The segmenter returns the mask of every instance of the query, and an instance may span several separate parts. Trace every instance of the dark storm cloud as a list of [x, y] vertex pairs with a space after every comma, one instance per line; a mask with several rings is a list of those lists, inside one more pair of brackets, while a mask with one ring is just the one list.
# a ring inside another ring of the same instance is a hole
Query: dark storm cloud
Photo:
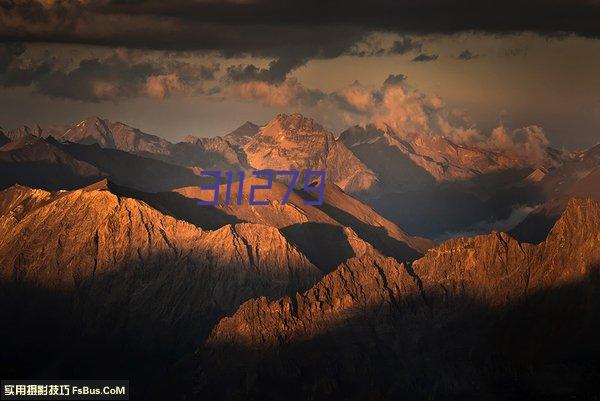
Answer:
[[394, 42], [392, 47], [388, 53], [395, 54], [404, 54], [408, 53], [412, 51], [422, 51], [422, 43], [416, 41], [410, 37], [405, 36], [400, 39]]
[[415, 51], [419, 52], [422, 50], [423, 44], [409, 36], [402, 36], [399, 40], [395, 40], [391, 45], [384, 46], [379, 38], [368, 38], [364, 41], [356, 44], [345, 54], [360, 57], [368, 57], [390, 55], [403, 55]]
[[[472, 31], [496, 33], [522, 31], [535, 31], [545, 34], [564, 32], [597, 37], [600, 32], [598, 24], [600, 4], [594, 0], [534, 0], [526, 2], [513, 0], [503, 1], [482, 0], [477, 2], [462, 0], [451, 2], [440, 0], [425, 0], [417, 2], [410, 0], [375, 0], [368, 2], [362, 0], [332, 1], [303, 0], [291, 1], [269, 0], [239, 1], [152, 1], [64, 0], [58, 1], [0, 0], [0, 35], [5, 39], [28, 41], [52, 41], [168, 49], [209, 49], [231, 51], [251, 51], [301, 41], [307, 26], [327, 36], [329, 26], [347, 26], [346, 35], [355, 30], [427, 34]], [[121, 24], [105, 24], [111, 21]]]
[[473, 54], [470, 50], [466, 49], [464, 50], [456, 57], [460, 60], [466, 61], [471, 60], [478, 57], [480, 56], [476, 54]]
[[82, 59], [74, 68], [68, 68], [56, 62], [51, 58], [38, 61], [25, 57], [25, 47], [20, 44], [0, 45], [0, 86], [31, 86], [39, 93], [56, 98], [72, 99], [93, 102], [108, 100], [112, 101], [144, 95], [159, 97], [166, 97], [175, 92], [182, 92], [192, 90], [201, 90], [200, 84], [205, 81], [214, 79], [215, 74], [220, 68], [219, 64], [197, 65], [179, 61], [165, 61], [145, 60], [133, 57], [125, 51], [117, 51], [107, 57]]
[[[260, 68], [252, 64], [232, 66], [228, 67], [227, 72], [226, 79], [235, 82], [262, 81], [272, 83], [279, 83], [285, 80], [289, 72], [305, 64], [313, 56], [318, 56], [318, 53], [313, 53], [312, 49], [308, 50], [304, 49], [284, 53], [274, 60], [269, 63], [268, 68]], [[343, 50], [342, 47], [335, 52], [334, 57], [340, 55]]]
[[[529, 31], [550, 35], [562, 32], [594, 37], [600, 36], [600, 4], [594, 0], [477, 1], [463, 0], [452, 2], [440, 0], [393, 0], [299, 1], [261, 0], [229, 1], [225, 0], [184, 1], [44, 0], [0, 0], [0, 41], [49, 42], [90, 44], [168, 50], [216, 51], [227, 57], [249, 55], [274, 59], [268, 70], [246, 65], [231, 69], [230, 78], [236, 80], [256, 79], [271, 82], [281, 82], [290, 71], [315, 58], [332, 58], [351, 51], [352, 46], [372, 32], [387, 32], [401, 34], [445, 34], [467, 31], [498, 33]], [[394, 44], [393, 51], [401, 54], [418, 49], [418, 45], [405, 37]]]
[[81, 61], [76, 68], [68, 72], [59, 70], [53, 71], [37, 80], [36, 87], [38, 91], [51, 97], [89, 101], [114, 100], [119, 98], [135, 96], [141, 92], [145, 84], [147, 77], [160, 73], [159, 69], [149, 63], [130, 64], [115, 57], [109, 60], [89, 59]]
[[436, 54], [427, 54], [424, 53], [420, 54], [411, 60], [413, 62], [426, 62], [433, 61], [438, 59], [438, 55]]

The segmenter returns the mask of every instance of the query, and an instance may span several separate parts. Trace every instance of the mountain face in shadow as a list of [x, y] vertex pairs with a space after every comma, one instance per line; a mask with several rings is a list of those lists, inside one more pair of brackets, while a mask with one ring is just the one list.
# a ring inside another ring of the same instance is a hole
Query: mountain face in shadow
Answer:
[[72, 189], [87, 185], [107, 176], [115, 183], [144, 191], [153, 192], [165, 191], [184, 186], [201, 185], [205, 180], [194, 173], [191, 169], [113, 149], [104, 149], [97, 145], [83, 145], [72, 143], [60, 143], [51, 138], [27, 136], [4, 145], [0, 150], [0, 162], [5, 173], [0, 178], [0, 183], [2, 188], [17, 184], [52, 190], [63, 189]]
[[587, 397], [597, 394], [599, 372], [595, 362], [599, 349], [596, 339], [599, 324], [591, 317], [598, 313], [600, 204], [591, 200], [573, 199], [545, 242], [539, 245], [522, 244], [502, 233], [449, 241], [429, 251], [410, 266], [366, 255], [348, 260], [306, 292], [274, 301], [258, 298], [244, 303], [234, 315], [220, 321], [198, 355], [195, 388], [190, 397], [197, 399], [358, 399], [453, 399], [466, 396], [487, 399], [565, 397]]
[[82, 145], [70, 143], [61, 145], [61, 149], [77, 159], [93, 165], [105, 173], [117, 184], [143, 191], [152, 192], [168, 191], [179, 187], [193, 185], [202, 185], [206, 180], [196, 174], [192, 169], [144, 157], [113, 149], [104, 149], [96, 145]]
[[243, 164], [238, 158], [235, 149], [226, 141], [220, 137], [206, 138], [187, 137], [183, 142], [172, 143], [162, 138], [144, 132], [121, 122], [114, 122], [94, 116], [85, 119], [69, 127], [49, 129], [22, 127], [8, 132], [9, 139], [16, 140], [28, 136], [35, 136], [41, 138], [52, 137], [62, 142], [68, 142], [83, 145], [97, 145], [104, 149], [113, 149], [158, 160], [185, 167], [201, 167], [206, 169], [227, 168], [240, 168]]
[[87, 185], [102, 178], [104, 174], [95, 166], [75, 158], [61, 149], [59, 144], [54, 141], [31, 136], [23, 136], [17, 140], [6, 144], [0, 148], [0, 167], [2, 171], [0, 178], [0, 189], [5, 188], [17, 183], [23, 185], [54, 190], [63, 189], [71, 189]]
[[233, 131], [223, 137], [228, 142], [233, 145], [241, 148], [247, 143], [260, 131], [261, 127], [251, 122], [248, 121]]

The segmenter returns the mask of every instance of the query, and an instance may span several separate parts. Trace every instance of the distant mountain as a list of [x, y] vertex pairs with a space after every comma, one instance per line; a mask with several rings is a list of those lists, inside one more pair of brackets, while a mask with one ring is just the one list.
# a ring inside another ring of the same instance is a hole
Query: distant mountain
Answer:
[[224, 136], [224, 139], [233, 145], [241, 148], [246, 144], [260, 131], [261, 127], [251, 122], [248, 121], [233, 131], [228, 134]]
[[359, 159], [377, 175], [383, 190], [361, 196], [362, 200], [370, 204], [380, 213], [412, 233], [440, 240], [459, 235], [489, 232], [490, 227], [501, 226], [510, 221], [518, 221], [517, 215], [523, 207], [532, 207], [544, 201], [537, 184], [555, 169], [571, 160], [572, 155], [547, 147], [544, 156], [532, 162], [509, 152], [488, 149], [483, 146], [459, 144], [446, 137], [417, 133], [407, 139], [388, 126], [381, 127], [370, 124], [364, 127], [356, 126], [344, 131], [339, 138]]
[[115, 183], [142, 191], [153, 192], [169, 191], [182, 186], [201, 185], [207, 182], [203, 177], [199, 177], [192, 169], [162, 161], [158, 159], [145, 157], [114, 149], [108, 149], [102, 148], [96, 144], [92, 145], [84, 145], [72, 143], [60, 144], [62, 150], [77, 159], [92, 165], [100, 170]]
[[184, 141], [175, 144], [171, 147], [170, 156], [164, 159], [176, 164], [187, 166], [199, 166], [207, 170], [229, 170], [231, 171], [242, 170], [246, 168], [245, 159], [233, 145], [223, 138], [219, 137], [199, 138], [191, 135], [184, 138]]
[[55, 141], [32, 136], [22, 136], [14, 141], [4, 144], [0, 149], [0, 190], [15, 184], [26, 185], [39, 188], [46, 188], [52, 190], [77, 188], [91, 183], [100, 179], [105, 176], [98, 168], [84, 161], [79, 160], [61, 149], [61, 145]]
[[60, 135], [60, 139], [81, 144], [97, 144], [104, 148], [116, 149], [132, 153], [168, 154], [171, 143], [159, 137], [145, 133], [140, 130], [119, 122], [114, 123], [97, 117], [90, 117], [67, 129]]
[[[364, 127], [356, 126], [342, 132], [339, 139], [362, 161], [375, 172], [381, 181], [385, 183], [387, 190], [413, 190], [436, 182], [463, 181], [505, 170], [532, 167], [524, 161], [498, 151], [492, 151], [470, 145], [458, 144], [445, 137], [433, 135], [416, 135], [410, 140], [402, 137], [389, 127], [379, 128], [373, 125], [368, 125]], [[563, 159], [553, 151], [549, 151], [546, 160], [547, 165], [552, 167], [561, 164]], [[542, 167], [537, 165], [532, 168]]]
[[19, 127], [5, 132], [5, 134], [9, 139], [14, 141], [26, 137], [32, 136], [45, 138], [51, 136], [59, 137], [62, 132], [62, 129], [52, 128], [44, 129], [37, 125], [33, 128], [26, 126]]
[[[195, 397], [217, 400], [270, 397], [274, 399], [305, 400], [316, 394], [318, 400], [368, 399], [374, 395], [381, 399], [400, 399], [408, 393], [412, 399], [423, 399], [435, 392], [436, 398], [453, 399], [465, 394], [477, 394], [478, 399], [515, 398], [561, 398], [566, 395], [588, 397], [597, 393], [598, 385], [585, 378], [598, 374], [594, 365], [598, 324], [593, 317], [599, 312], [597, 277], [600, 258], [600, 203], [583, 199], [573, 199], [547, 239], [540, 245], [521, 244], [504, 233], [452, 240], [428, 251], [424, 257], [407, 266], [367, 253], [348, 260], [303, 293], [272, 301], [262, 296], [244, 303], [233, 316], [222, 319], [196, 355]], [[563, 366], [569, 366], [569, 375], [560, 374]], [[253, 372], [251, 379], [245, 372]]]
[[[516, 224], [525, 210], [543, 203], [562, 194], [569, 196], [568, 187], [595, 168], [595, 149], [580, 153], [561, 152], [548, 147], [543, 158], [536, 158], [535, 164], [508, 152], [494, 151], [473, 145], [458, 144], [445, 137], [416, 133], [407, 140], [388, 126], [355, 126], [343, 132], [337, 139], [314, 120], [298, 114], [281, 114], [262, 127], [248, 122], [223, 137], [200, 138], [189, 136], [179, 143], [172, 143], [129, 126], [93, 116], [65, 129], [21, 128], [10, 132], [13, 139], [28, 136], [53, 137], [64, 143], [97, 144], [104, 150], [112, 149], [190, 169], [180, 171], [185, 180], [165, 171], [176, 168], [159, 165], [164, 173], [153, 173], [154, 177], [141, 177], [141, 170], [129, 174], [124, 164], [112, 159], [122, 167], [115, 169], [104, 163], [99, 169], [111, 172], [112, 180], [118, 184], [148, 192], [170, 190], [195, 183], [193, 175], [199, 175], [202, 170], [247, 171], [255, 169], [326, 169], [329, 179], [345, 191], [374, 207], [376, 211], [412, 234], [442, 240], [458, 235], [488, 232], [492, 228]], [[147, 162], [122, 154], [123, 159], [136, 160], [137, 167]], [[169, 177], [174, 180], [172, 186], [160, 177]], [[548, 222], [554, 221], [560, 213], [556, 212]]]
[[600, 144], [582, 153], [572, 160], [571, 160], [537, 180], [535, 187], [543, 200], [543, 203], [533, 210], [523, 221], [510, 231], [511, 235], [522, 241], [533, 243], [538, 243], [544, 240], [551, 228], [564, 212], [571, 197], [586, 197], [600, 201]]
[[0, 188], [5, 188], [14, 184], [20, 184], [50, 190], [78, 188], [107, 177], [118, 184], [143, 191], [152, 192], [168, 191], [180, 187], [195, 185], [201, 185], [208, 181], [203, 177], [198, 176], [192, 169], [114, 149], [104, 149], [97, 145], [84, 145], [72, 143], [61, 143], [51, 138], [26, 136], [6, 144], [0, 150], [0, 164], [3, 168], [3, 173], [0, 177]]
[[541, 189], [547, 198], [554, 197], [569, 193], [572, 186], [574, 186], [583, 178], [600, 166], [600, 144], [577, 154], [570, 160], [566, 161], [559, 167], [548, 173], [543, 179], [539, 181]]
[[345, 191], [354, 193], [373, 190], [377, 183], [377, 176], [357, 158], [340, 142], [336, 141], [333, 135], [313, 120], [298, 114], [287, 115], [280, 114], [268, 123], [243, 146], [243, 150], [246, 155], [248, 164], [255, 169], [294, 170], [327, 170], [328, 178]]
[[38, 126], [31, 128], [24, 126], [11, 131], [6, 135], [13, 140], [26, 136], [33, 136], [46, 138], [51, 136], [62, 142], [70, 142], [85, 145], [96, 144], [105, 149], [114, 149], [164, 161], [186, 167], [200, 167], [204, 169], [227, 168], [239, 168], [242, 164], [238, 158], [236, 152], [228, 142], [219, 137], [211, 138], [202, 138], [188, 137], [185, 141], [174, 144], [157, 136], [146, 133], [138, 129], [119, 122], [114, 122], [94, 116], [85, 119], [69, 127], [62, 129], [44, 129]]

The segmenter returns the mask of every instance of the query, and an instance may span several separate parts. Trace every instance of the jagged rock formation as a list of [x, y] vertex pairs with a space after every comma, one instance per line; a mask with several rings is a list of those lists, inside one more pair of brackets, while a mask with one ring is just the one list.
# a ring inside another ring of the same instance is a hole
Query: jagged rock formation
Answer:
[[51, 136], [55, 137], [59, 137], [63, 131], [59, 128], [43, 128], [37, 125], [33, 128], [26, 126], [18, 127], [18, 128], [6, 131], [5, 130], [5, 134], [11, 141], [16, 141], [22, 138], [27, 137], [33, 136], [35, 137], [46, 138]]
[[392, 258], [384, 258], [371, 247], [366, 247], [362, 253], [344, 262], [312, 288], [304, 293], [274, 301], [270, 301], [263, 297], [246, 302], [232, 317], [223, 319], [213, 331], [206, 345], [215, 346], [222, 344], [250, 347], [269, 348], [290, 343], [308, 340], [326, 332], [333, 327], [353, 319], [357, 311], [375, 308], [380, 309], [380, 313], [385, 314], [392, 308], [401, 307], [395, 300], [409, 297], [418, 294], [418, 286], [405, 267]]
[[243, 146], [243, 150], [247, 157], [248, 164], [255, 169], [290, 170], [327, 170], [328, 178], [347, 192], [360, 192], [374, 189], [378, 178], [340, 142], [336, 141], [334, 136], [313, 120], [298, 114], [286, 115], [281, 113], [266, 125]]
[[[231, 399], [352, 399], [445, 398], [463, 394], [480, 398], [591, 395], [599, 388], [585, 377], [598, 377], [598, 371], [591, 363], [598, 349], [596, 340], [598, 325], [592, 316], [599, 311], [597, 273], [600, 262], [600, 203], [587, 199], [573, 199], [545, 242], [539, 245], [521, 244], [503, 233], [447, 241], [408, 267], [367, 255], [348, 260], [305, 293], [275, 301], [260, 298], [248, 301], [232, 316], [221, 320], [198, 355], [198, 377], [192, 398]], [[572, 374], [566, 376], [559, 374], [562, 364], [567, 364]]]

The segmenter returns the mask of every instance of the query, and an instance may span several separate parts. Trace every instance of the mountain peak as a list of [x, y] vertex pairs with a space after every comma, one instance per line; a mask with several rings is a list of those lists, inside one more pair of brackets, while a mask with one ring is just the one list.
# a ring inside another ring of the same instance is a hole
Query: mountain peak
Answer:
[[103, 191], [110, 190], [110, 185], [109, 180], [105, 178], [95, 183], [82, 188], [82, 190], [87, 192], [96, 191]]
[[302, 115], [298, 113], [294, 113], [290, 115], [284, 114], [279, 114], [264, 127], [261, 131], [261, 135], [266, 136], [281, 137], [281, 135], [288, 136], [295, 136], [312, 135], [317, 134], [321, 136], [325, 136], [329, 139], [333, 139], [333, 135], [324, 129], [324, 127], [311, 118]]
[[188, 135], [184, 137], [182, 142], [183, 142], [191, 144], [197, 144], [201, 142], [201, 139], [198, 137], [194, 135]]
[[256, 129], [257, 131], [261, 127], [249, 121], [246, 121], [246, 122], [236, 129], [234, 132], [241, 129]]
[[260, 131], [261, 127], [247, 120], [245, 123], [228, 134], [224, 136], [225, 140], [229, 142], [230, 144], [241, 147], [247, 143]]

